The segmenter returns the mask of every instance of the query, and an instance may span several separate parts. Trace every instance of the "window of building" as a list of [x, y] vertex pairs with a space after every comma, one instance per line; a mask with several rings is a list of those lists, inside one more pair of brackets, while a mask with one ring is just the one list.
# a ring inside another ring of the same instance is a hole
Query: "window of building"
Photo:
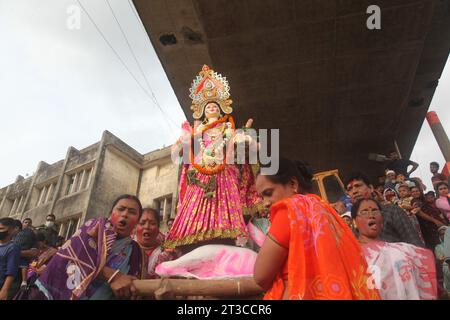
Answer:
[[72, 191], [75, 181], [76, 175], [77, 174], [74, 174], [69, 176], [69, 181], [68, 186], [66, 191], [66, 195], [67, 195], [73, 192]]
[[80, 187], [82, 190], [87, 188], [89, 185], [90, 180], [91, 178], [92, 168], [90, 168], [85, 170], [84, 171], [84, 179], [83, 177], [81, 184], [80, 182]]
[[172, 195], [168, 195], [157, 199], [154, 202], [154, 207], [160, 214], [161, 222], [166, 217], [170, 217], [170, 216], [172, 209]]
[[39, 195], [37, 199], [36, 206], [38, 206], [49, 202], [52, 200], [55, 190], [56, 186], [56, 182], [45, 185], [37, 190], [39, 190]]
[[87, 189], [90, 184], [91, 177], [92, 173], [92, 167], [77, 172], [69, 175], [69, 182], [66, 191], [66, 195], [67, 195], [81, 191], [85, 189]]
[[79, 226], [80, 218], [81, 217], [77, 216], [60, 222], [59, 233], [59, 235], [63, 237], [66, 240], [70, 238], [75, 233]]
[[9, 213], [9, 216], [14, 216], [20, 213], [24, 206], [25, 202], [25, 195], [20, 195], [22, 196], [18, 196], [13, 200], [13, 204]]

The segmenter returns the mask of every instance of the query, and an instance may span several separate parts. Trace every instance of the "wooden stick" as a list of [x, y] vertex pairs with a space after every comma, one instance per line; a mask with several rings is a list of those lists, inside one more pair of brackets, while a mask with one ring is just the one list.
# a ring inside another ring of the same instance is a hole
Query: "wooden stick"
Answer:
[[164, 289], [165, 294], [170, 287], [171, 293], [176, 296], [202, 296], [231, 297], [254, 296], [262, 293], [264, 291], [255, 283], [253, 278], [243, 278], [224, 280], [208, 280], [186, 279], [178, 279], [162, 278], [164, 279], [146, 280], [134, 280], [133, 282], [139, 296], [148, 296], [153, 295], [159, 289]]

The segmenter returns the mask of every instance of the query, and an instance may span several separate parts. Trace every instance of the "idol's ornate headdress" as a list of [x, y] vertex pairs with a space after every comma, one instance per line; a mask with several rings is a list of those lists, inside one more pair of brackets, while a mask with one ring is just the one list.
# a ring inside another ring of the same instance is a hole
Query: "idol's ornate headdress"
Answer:
[[231, 106], [232, 102], [230, 98], [230, 88], [227, 79], [211, 69], [206, 65], [204, 65], [198, 76], [194, 80], [190, 89], [190, 97], [192, 100], [191, 110], [194, 112], [192, 116], [196, 119], [200, 119], [203, 114], [205, 106], [210, 102], [216, 102], [225, 114], [230, 114], [233, 110]]

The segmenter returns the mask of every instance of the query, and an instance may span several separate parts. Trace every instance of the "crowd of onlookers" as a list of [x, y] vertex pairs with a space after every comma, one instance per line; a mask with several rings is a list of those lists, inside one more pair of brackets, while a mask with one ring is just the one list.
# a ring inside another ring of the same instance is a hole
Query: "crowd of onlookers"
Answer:
[[56, 249], [63, 244], [64, 238], [58, 235], [55, 223], [56, 218], [52, 213], [46, 216], [46, 223], [38, 227], [33, 227], [31, 218], [26, 218], [22, 221], [8, 217], [0, 219], [0, 300], [10, 299], [19, 291], [20, 287], [26, 286], [29, 272], [35, 268], [38, 261], [37, 258], [46, 252], [56, 252]]
[[[391, 242], [403, 242], [430, 249], [435, 255], [439, 294], [441, 298], [448, 298], [450, 293], [450, 277], [449, 266], [446, 259], [450, 258], [446, 248], [450, 247], [450, 243], [445, 243], [445, 233], [449, 226], [450, 214], [450, 201], [448, 189], [448, 178], [444, 175], [439, 173], [439, 164], [435, 162], [430, 162], [431, 180], [434, 190], [428, 190], [420, 178], [410, 176], [419, 165], [412, 161], [398, 158], [398, 153], [392, 150], [384, 174], [379, 176], [375, 184], [362, 174], [358, 174], [348, 177], [345, 182], [347, 194], [333, 206], [354, 233], [356, 237], [360, 237], [359, 230], [356, 225], [355, 216], [351, 214], [352, 203], [359, 199], [370, 197], [381, 205], [384, 225], [380, 235], [381, 239]], [[370, 193], [370, 195], [364, 195], [364, 191]], [[411, 165], [412, 169], [407, 171]]]
[[[0, 300], [16, 298], [21, 299], [21, 292], [32, 284], [37, 289], [27, 299], [63, 299], [77, 292], [67, 284], [75, 276], [68, 267], [63, 287], [70, 289], [67, 294], [59, 290], [49, 292], [44, 288], [54, 288], [59, 265], [71, 265], [66, 262], [62, 264], [56, 261], [73, 254], [88, 265], [92, 261], [91, 269], [99, 268], [97, 256], [101, 258], [102, 251], [92, 252], [87, 256], [83, 253], [89, 246], [96, 248], [96, 237], [107, 246], [111, 242], [108, 237], [115, 237], [102, 270], [98, 270], [97, 278], [103, 282], [90, 281], [90, 288], [84, 294], [93, 298], [131, 297], [131, 280], [138, 278], [156, 278], [155, 267], [161, 262], [174, 259], [179, 256], [179, 252], [162, 249], [165, 236], [160, 230], [160, 216], [156, 210], [142, 207], [137, 197], [125, 195], [115, 200], [108, 219], [96, 219], [83, 225], [75, 234], [81, 242], [69, 241], [64, 244], [65, 239], [59, 236], [55, 223], [55, 215], [47, 215], [45, 225], [34, 228], [30, 217], [21, 221], [8, 218], [0, 218]], [[419, 165], [411, 160], [400, 159], [394, 150], [390, 155], [385, 171], [374, 184], [362, 173], [355, 172], [345, 179], [346, 195], [332, 206], [359, 241], [369, 264], [392, 263], [398, 264], [405, 263], [404, 255], [414, 260], [416, 254], [423, 257], [434, 254], [434, 258], [424, 258], [419, 266], [425, 268], [429, 261], [435, 261], [439, 298], [448, 299], [450, 292], [450, 233], [449, 225], [450, 215], [450, 200], [448, 192], [448, 177], [439, 173], [439, 166], [435, 161], [430, 164], [433, 190], [427, 190], [420, 178], [410, 176]], [[421, 289], [407, 291], [405, 297], [384, 288], [381, 295], [385, 299], [406, 298], [430, 298], [434, 295]], [[143, 257], [136, 253], [133, 243], [137, 243], [143, 252]], [[396, 282], [388, 275], [383, 275], [387, 282]], [[171, 227], [174, 219], [168, 219], [167, 230]], [[138, 273], [144, 264], [145, 275]], [[382, 265], [385, 271], [392, 267]], [[109, 289], [102, 287], [106, 281]], [[57, 257], [52, 260], [56, 252], [60, 253]], [[267, 234], [267, 225], [262, 231]], [[99, 237], [100, 232], [104, 232], [103, 237]], [[385, 259], [378, 259], [384, 254]]]

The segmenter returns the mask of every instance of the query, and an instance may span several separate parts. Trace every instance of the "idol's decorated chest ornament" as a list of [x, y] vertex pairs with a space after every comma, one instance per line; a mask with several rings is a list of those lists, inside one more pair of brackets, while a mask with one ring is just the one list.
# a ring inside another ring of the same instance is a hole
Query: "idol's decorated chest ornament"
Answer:
[[[257, 143], [243, 133], [236, 134], [235, 122], [231, 114], [233, 110], [229, 84], [226, 78], [205, 65], [194, 80], [190, 89], [191, 108], [195, 122], [192, 128], [187, 121], [182, 126], [182, 135], [174, 146], [172, 151], [180, 155], [184, 152], [184, 161], [181, 172], [177, 210], [177, 214], [164, 246], [168, 248], [172, 248], [212, 243], [234, 244], [234, 240], [248, 238], [243, 216], [261, 209], [261, 201], [254, 187], [255, 176], [249, 163], [235, 164], [233, 160], [235, 144], [244, 141], [251, 143]], [[252, 119], [246, 123], [246, 129], [252, 125]]]

